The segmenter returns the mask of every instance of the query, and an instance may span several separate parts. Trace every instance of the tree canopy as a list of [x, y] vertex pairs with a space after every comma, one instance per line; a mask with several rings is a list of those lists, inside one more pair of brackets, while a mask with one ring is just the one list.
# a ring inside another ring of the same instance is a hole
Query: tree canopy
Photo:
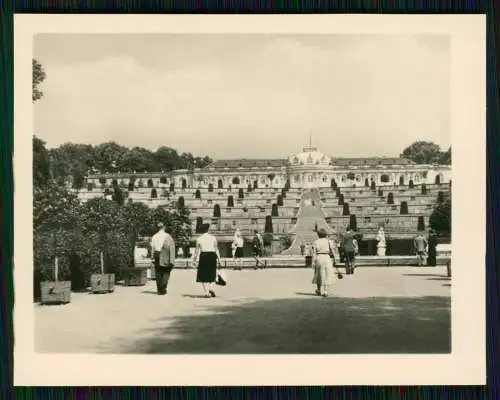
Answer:
[[400, 156], [408, 159], [418, 164], [431, 164], [435, 163], [443, 165], [447, 165], [451, 164], [451, 147], [449, 147], [447, 151], [442, 152], [440, 146], [432, 142], [426, 141], [416, 141], [409, 146], [404, 149]]
[[431, 228], [435, 230], [439, 235], [446, 236], [451, 236], [451, 222], [452, 216], [451, 209], [452, 207], [451, 198], [447, 198], [444, 202], [437, 204], [430, 217], [429, 222]]
[[32, 59], [32, 101], [34, 102], [40, 99], [43, 95], [43, 93], [39, 87], [39, 85], [46, 79], [46, 74], [42, 66], [36, 59]]
[[207, 156], [201, 157], [195, 157], [190, 153], [183, 153], [179, 155], [176, 150], [166, 147], [161, 147], [155, 152], [141, 147], [134, 147], [130, 149], [115, 142], [107, 142], [94, 146], [87, 144], [65, 143], [53, 149], [48, 150], [44, 141], [34, 135], [33, 140], [33, 173], [35, 184], [43, 184], [49, 179], [51, 171], [55, 180], [60, 184], [65, 184], [72, 182], [74, 188], [81, 188], [83, 184], [83, 178], [90, 172], [155, 172], [167, 172], [179, 169], [187, 169], [195, 167], [203, 168], [212, 162], [211, 158]]

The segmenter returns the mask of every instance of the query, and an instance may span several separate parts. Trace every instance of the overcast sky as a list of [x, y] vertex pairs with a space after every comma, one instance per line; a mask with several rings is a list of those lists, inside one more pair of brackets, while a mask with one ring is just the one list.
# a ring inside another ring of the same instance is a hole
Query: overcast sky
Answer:
[[330, 156], [396, 156], [408, 145], [417, 140], [431, 140], [445, 149], [450, 145], [449, 118], [449, 42], [446, 36], [346, 35], [174, 35], [122, 35], [56, 34], [35, 37], [34, 55], [42, 64], [48, 76], [43, 85], [44, 97], [35, 104], [35, 133], [53, 147], [66, 142], [96, 144], [113, 140], [128, 147], [139, 146], [154, 150], [163, 144], [196, 155], [207, 154], [214, 158], [286, 157], [300, 150], [312, 132], [313, 144]]

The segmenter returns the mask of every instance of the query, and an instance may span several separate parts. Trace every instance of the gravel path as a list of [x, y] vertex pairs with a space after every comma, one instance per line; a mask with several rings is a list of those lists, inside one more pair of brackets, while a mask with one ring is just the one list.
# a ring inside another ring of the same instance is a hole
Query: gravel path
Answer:
[[114, 293], [102, 295], [74, 293], [70, 304], [62, 306], [47, 306], [35, 305], [35, 326], [36, 348], [37, 352], [64, 353], [132, 353], [155, 354], [178, 353], [268, 353], [311, 353], [448, 353], [451, 347], [450, 330], [450, 281], [444, 268], [415, 268], [411, 267], [373, 268], [365, 267], [337, 282], [331, 296], [325, 299], [314, 296], [311, 281], [312, 271], [307, 269], [279, 269], [256, 271], [228, 271], [229, 286], [217, 289], [217, 298], [211, 299], [201, 298], [202, 290], [194, 281], [195, 270], [175, 270], [172, 275], [167, 296], [156, 296], [154, 281], [142, 287], [117, 287]]

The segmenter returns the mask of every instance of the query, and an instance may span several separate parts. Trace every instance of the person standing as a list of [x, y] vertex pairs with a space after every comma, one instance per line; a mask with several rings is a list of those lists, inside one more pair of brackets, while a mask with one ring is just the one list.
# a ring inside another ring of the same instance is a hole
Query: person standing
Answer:
[[153, 254], [157, 291], [158, 295], [167, 295], [167, 288], [171, 273], [174, 266], [175, 256], [175, 243], [171, 236], [165, 232], [165, 228], [164, 224], [160, 222], [158, 225], [158, 232], [151, 238], [151, 250]]
[[356, 247], [355, 236], [353, 231], [350, 226], [347, 231], [343, 237], [343, 242], [345, 262], [346, 268], [346, 274], [353, 274], [355, 267], [355, 259]]
[[436, 266], [436, 254], [437, 240], [437, 236], [434, 230], [430, 228], [429, 232], [428, 241], [428, 252], [427, 265], [430, 266]]
[[333, 258], [332, 260], [333, 249], [331, 248], [331, 244], [327, 237], [326, 229], [320, 228], [317, 233], [319, 238], [312, 244], [312, 265], [314, 269], [314, 274], [312, 282], [317, 287], [316, 294], [324, 297], [328, 297], [330, 287], [333, 281], [334, 275]]
[[257, 231], [259, 230], [254, 230], [254, 236], [252, 240], [252, 252], [256, 262], [255, 270], [256, 269], [260, 266], [259, 265], [263, 268], [263, 264], [261, 260], [260, 259], [263, 255], [263, 240], [262, 235]]
[[240, 231], [236, 230], [233, 240], [232, 245], [232, 252], [235, 269], [240, 270], [242, 269], [242, 263], [244, 244], [244, 240], [242, 235]]
[[208, 233], [210, 225], [208, 224], [203, 224], [200, 229], [201, 234], [196, 241], [195, 253], [193, 257], [193, 266], [197, 266], [196, 282], [201, 283], [206, 297], [216, 297], [214, 286], [217, 276], [217, 269], [220, 262], [220, 255], [218, 247], [218, 243], [216, 237]]
[[301, 256], [304, 256], [305, 254], [305, 247], [304, 243], [301, 243], [300, 246]]
[[424, 236], [420, 233], [419, 233], [414, 240], [414, 244], [418, 262], [418, 266], [423, 266], [425, 262], [427, 245], [428, 245], [427, 241]]

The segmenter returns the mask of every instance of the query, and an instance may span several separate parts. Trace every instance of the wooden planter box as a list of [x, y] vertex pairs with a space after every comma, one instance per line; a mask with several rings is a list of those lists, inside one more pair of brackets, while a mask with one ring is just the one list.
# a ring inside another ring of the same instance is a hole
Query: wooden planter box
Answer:
[[141, 267], [136, 267], [132, 268], [126, 268], [122, 270], [124, 278], [124, 286], [142, 286], [146, 284], [148, 279], [147, 278], [147, 268]]
[[41, 291], [41, 304], [68, 304], [71, 300], [71, 281], [46, 281], [40, 283]]
[[115, 285], [115, 274], [91, 274], [91, 288], [92, 292], [97, 294], [100, 293], [110, 293], [114, 291]]

